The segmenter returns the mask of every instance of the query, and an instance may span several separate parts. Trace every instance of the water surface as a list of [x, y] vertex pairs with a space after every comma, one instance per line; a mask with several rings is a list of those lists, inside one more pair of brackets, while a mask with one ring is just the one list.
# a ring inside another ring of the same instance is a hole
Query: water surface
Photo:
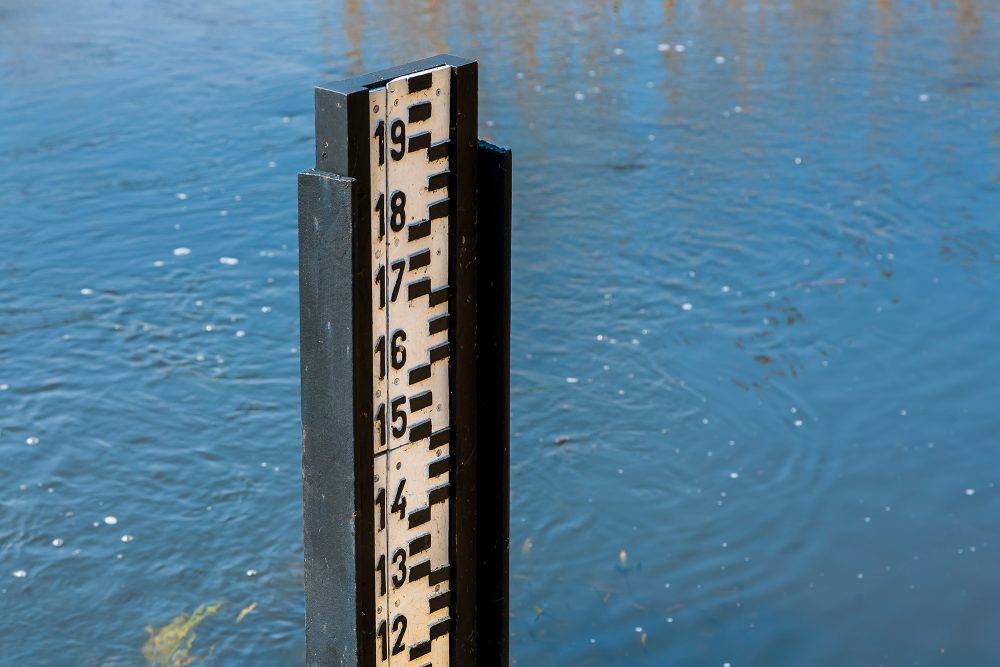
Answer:
[[0, 0], [0, 516], [0, 663], [15, 665], [144, 666], [146, 633], [203, 604], [226, 602], [198, 625], [190, 655], [216, 665], [297, 665], [303, 658], [295, 173], [312, 165], [312, 85], [446, 51], [481, 59], [481, 136], [514, 148], [512, 380], [511, 657], [516, 665], [985, 665], [998, 663], [1000, 416], [1000, 219], [1000, 5], [976, 0], [593, 2], [154, 2]]

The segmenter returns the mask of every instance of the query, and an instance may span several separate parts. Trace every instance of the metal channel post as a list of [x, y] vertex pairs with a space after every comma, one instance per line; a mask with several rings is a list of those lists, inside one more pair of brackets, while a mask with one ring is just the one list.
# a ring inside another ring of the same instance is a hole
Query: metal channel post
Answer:
[[474, 61], [443, 55], [316, 88], [316, 168], [299, 175], [302, 424], [307, 666], [443, 666], [507, 665], [508, 659], [509, 443], [509, 380], [511, 152], [478, 141], [478, 64]]

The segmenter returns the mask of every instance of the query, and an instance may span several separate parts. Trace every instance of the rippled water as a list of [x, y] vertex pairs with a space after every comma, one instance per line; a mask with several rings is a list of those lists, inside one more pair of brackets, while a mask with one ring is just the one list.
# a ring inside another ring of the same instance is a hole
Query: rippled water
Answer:
[[445, 51], [481, 59], [481, 135], [514, 148], [512, 395], [511, 657], [519, 665], [985, 665], [998, 663], [1000, 416], [1000, 114], [1000, 5], [982, 0], [821, 0], [600, 3], [345, 2], [91, 2], [0, 0], [0, 619], [0, 663], [15, 665], [143, 665], [146, 633], [203, 604], [226, 603], [198, 627], [190, 655], [218, 665], [296, 665], [303, 657], [298, 387], [295, 173], [312, 165], [312, 85]]

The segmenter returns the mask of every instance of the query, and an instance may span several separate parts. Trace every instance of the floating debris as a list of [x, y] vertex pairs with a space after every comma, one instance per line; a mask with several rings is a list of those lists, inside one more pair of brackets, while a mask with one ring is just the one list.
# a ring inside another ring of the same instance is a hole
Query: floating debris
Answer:
[[176, 256], [186, 256], [191, 254], [191, 249], [186, 247], [178, 247], [173, 250], [173, 254]]
[[16, 570], [12, 572], [12, 575], [16, 578], [23, 578], [27, 577], [27, 572], [26, 570], [20, 569], [21, 570]]
[[40, 442], [39, 438], [34, 436], [31, 436], [25, 439], [27, 440], [25, 441], [28, 446], [37, 446]]
[[257, 570], [253, 569], [248, 569], [246, 572], [246, 576], [249, 577], [256, 577], [258, 573]]
[[182, 614], [176, 617], [169, 623], [158, 630], [147, 626], [148, 637], [143, 647], [143, 653], [150, 667], [185, 667], [192, 664], [198, 657], [190, 655], [197, 636], [195, 630], [205, 619], [218, 613], [224, 602], [220, 601], [210, 605], [200, 605], [189, 615]]
[[523, 541], [521, 548], [521, 555], [526, 556], [532, 551], [533, 547], [533, 540], [529, 537]]
[[125, 543], [129, 543], [133, 541], [134, 537], [133, 536], [128, 534], [125, 534], [120, 537], [121, 542]]
[[64, 546], [64, 540], [61, 538], [56, 538], [51, 541], [51, 544], [53, 547], [60, 548]]
[[114, 516], [110, 515], [106, 516], [103, 520], [106, 525], [115, 525], [118, 523], [118, 519]]
[[569, 435], [560, 435], [555, 437], [554, 442], [557, 446], [563, 445], [569, 442], [571, 438]]
[[224, 256], [219, 258], [219, 262], [224, 265], [236, 265], [240, 262], [237, 258]]
[[622, 548], [619, 553], [619, 561], [620, 567], [624, 569], [627, 568], [628, 558], [626, 550]]

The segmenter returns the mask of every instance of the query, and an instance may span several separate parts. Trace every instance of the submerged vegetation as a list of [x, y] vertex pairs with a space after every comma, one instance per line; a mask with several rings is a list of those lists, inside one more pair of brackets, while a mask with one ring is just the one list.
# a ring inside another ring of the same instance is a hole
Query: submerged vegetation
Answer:
[[143, 654], [150, 667], [184, 667], [211, 655], [214, 650], [214, 643], [205, 656], [192, 656], [191, 652], [197, 636], [195, 630], [205, 619], [216, 614], [223, 605], [224, 600], [208, 605], [202, 604], [189, 614], [178, 615], [169, 623], [158, 629], [147, 627], [148, 637], [143, 647]]

